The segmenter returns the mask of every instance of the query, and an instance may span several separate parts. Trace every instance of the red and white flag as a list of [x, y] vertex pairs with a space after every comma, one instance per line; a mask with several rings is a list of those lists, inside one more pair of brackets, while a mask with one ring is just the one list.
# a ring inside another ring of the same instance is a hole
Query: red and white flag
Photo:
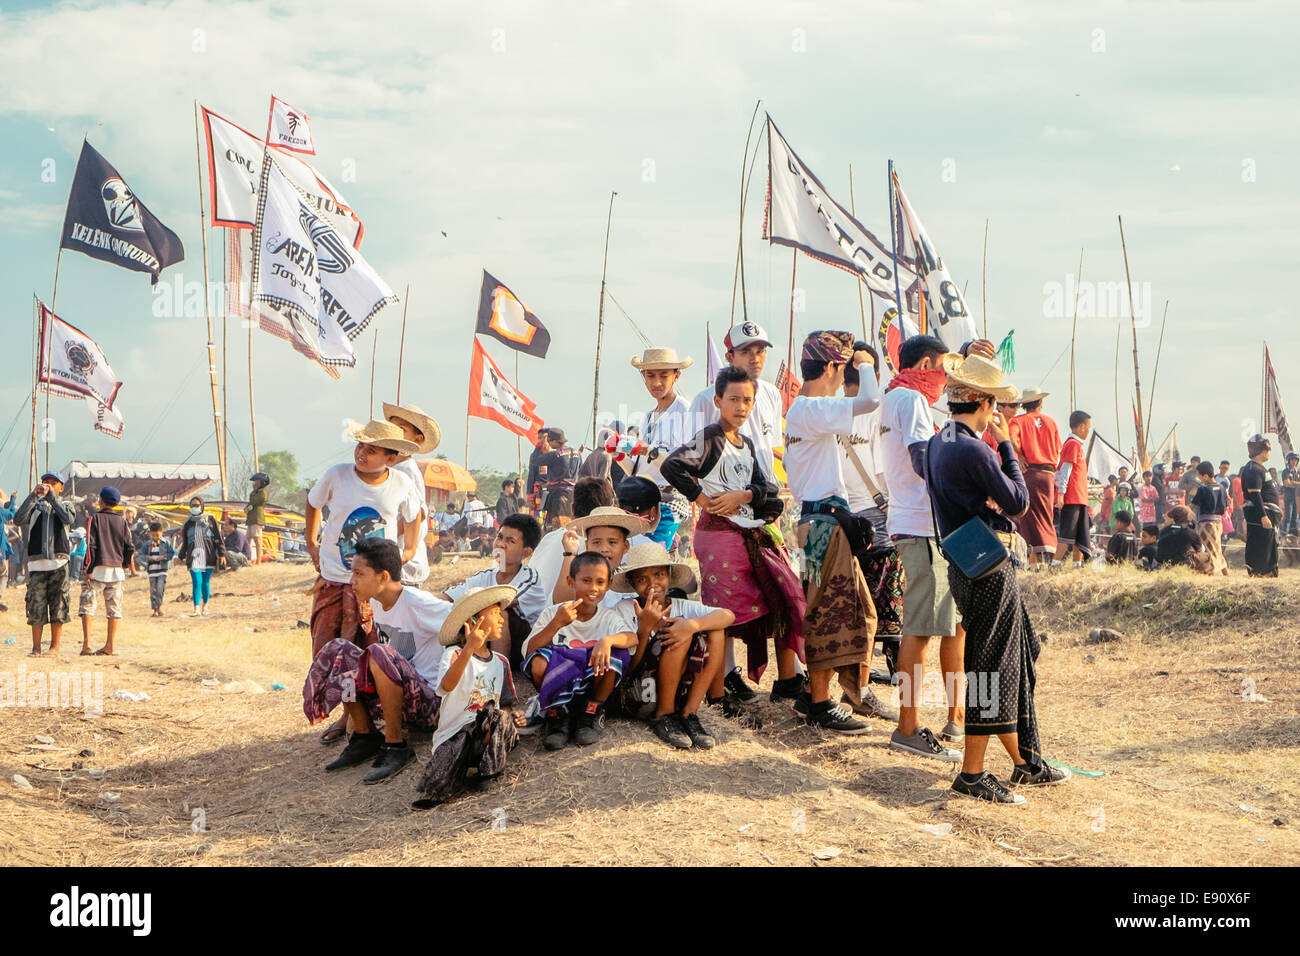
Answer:
[[269, 145], [295, 152], [315, 154], [315, 149], [310, 130], [307, 116], [304, 112], [297, 110], [273, 95], [272, 97], [268, 125], [267, 141]]
[[490, 420], [523, 437], [533, 438], [545, 422], [535, 414], [535, 403], [522, 394], [506, 378], [476, 337], [471, 365], [468, 405], [468, 415]]
[[1286, 417], [1277, 380], [1269, 355], [1267, 344], [1264, 349], [1263, 417], [1262, 434], [1276, 434], [1284, 452], [1289, 455], [1293, 450]]
[[116, 397], [122, 385], [107, 362], [100, 348], [88, 335], [61, 319], [37, 300], [36, 304], [39, 314], [40, 344], [39, 383], [48, 394], [75, 399], [84, 399], [91, 412], [96, 429], [118, 438], [122, 437], [124, 420], [119, 409], [115, 408]]
[[782, 362], [777, 373], [776, 386], [781, 395], [782, 403], [782, 415], [784, 416], [793, 402], [798, 396], [802, 386], [797, 377], [787, 368], [786, 364]]

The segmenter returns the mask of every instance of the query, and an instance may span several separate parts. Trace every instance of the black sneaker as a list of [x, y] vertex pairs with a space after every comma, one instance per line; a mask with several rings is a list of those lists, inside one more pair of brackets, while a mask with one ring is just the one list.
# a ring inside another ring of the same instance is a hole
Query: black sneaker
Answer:
[[350, 737], [348, 743], [337, 758], [325, 766], [326, 772], [335, 771], [360, 764], [374, 757], [379, 751], [384, 742], [384, 734], [379, 732], [366, 734], [355, 731]]
[[363, 776], [363, 783], [370, 784], [378, 783], [397, 774], [410, 762], [415, 759], [415, 751], [405, 739], [400, 744], [390, 744], [385, 742], [381, 747], [378, 755], [373, 763], [373, 769]]
[[790, 678], [776, 680], [773, 685], [770, 697], [771, 701], [775, 703], [784, 700], [796, 700], [802, 693], [806, 693], [807, 683], [806, 677], [802, 675], [796, 675]]
[[693, 745], [700, 749], [712, 749], [716, 744], [716, 739], [704, 729], [697, 714], [679, 716], [679, 720], [684, 727]]
[[1020, 805], [1026, 802], [1024, 796], [1014, 795], [989, 772], [983, 772], [975, 782], [968, 782], [959, 773], [952, 783], [951, 789], [954, 793], [996, 803], [1010, 805]]
[[841, 706], [831, 707], [826, 701], [826, 710], [821, 710], [813, 704], [812, 711], [807, 718], [809, 724], [821, 729], [847, 735], [856, 735], [866, 733], [869, 728], [865, 722], [855, 719], [849, 710]]
[[559, 751], [568, 745], [570, 737], [570, 720], [567, 711], [562, 708], [554, 708], [547, 711], [543, 719], [543, 747], [549, 751]]
[[574, 737], [576, 743], [581, 746], [588, 746], [594, 744], [603, 736], [604, 728], [604, 716], [605, 706], [604, 702], [589, 701], [578, 715]]
[[734, 696], [728, 693], [718, 697], [706, 697], [706, 703], [711, 706], [716, 706], [720, 708], [724, 717], [731, 719], [740, 718], [744, 711], [739, 702]]
[[656, 718], [651, 724], [651, 729], [659, 739], [678, 749], [690, 749], [693, 744], [692, 739], [678, 715], [670, 713]]
[[797, 716], [805, 719], [810, 715], [812, 705], [810, 693], [806, 688], [798, 693], [793, 700], [792, 705], [792, 709]]
[[1072, 775], [1067, 768], [1051, 766], [1045, 762], [1036, 767], [1028, 763], [1014, 766], [1009, 782], [1009, 786], [1036, 786], [1060, 784], [1070, 779]]
[[758, 697], [758, 693], [745, 681], [739, 669], [735, 668], [724, 677], [724, 688], [741, 702], [752, 701]]

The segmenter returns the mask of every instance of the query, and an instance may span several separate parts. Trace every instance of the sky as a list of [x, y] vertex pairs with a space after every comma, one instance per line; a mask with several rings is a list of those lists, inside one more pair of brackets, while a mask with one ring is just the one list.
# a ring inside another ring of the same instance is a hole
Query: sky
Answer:
[[[335, 3], [80, 2], [0, 5], [0, 307], [7, 346], [0, 358], [1, 488], [26, 487], [34, 294], [50, 301], [61, 223], [83, 134], [111, 162], [152, 211], [184, 240], [186, 260], [162, 273], [160, 292], [203, 279], [194, 102], [260, 133], [272, 92], [310, 115], [320, 166], [366, 223], [362, 253], [400, 296], [410, 285], [402, 394], [440, 420], [443, 454], [465, 462], [468, 368], [482, 269], [508, 284], [552, 332], [548, 358], [519, 357], [518, 384], [545, 420], [578, 439], [589, 429], [603, 240], [614, 190], [600, 391], [602, 415], [645, 411], [649, 400], [628, 358], [646, 346], [638, 333], [696, 359], [679, 389], [689, 396], [704, 387], [705, 326], [719, 341], [732, 320], [742, 153], [756, 100], [792, 145], [840, 204], [849, 206], [849, 164], [859, 220], [888, 237], [886, 161], [893, 159], [910, 200], [976, 317], [996, 342], [1015, 329], [1016, 383], [1051, 390], [1046, 409], [1061, 421], [1069, 415], [1069, 344], [1080, 249], [1084, 293], [1125, 281], [1116, 217], [1122, 214], [1139, 314], [1138, 350], [1152, 446], [1177, 422], [1181, 452], [1240, 462], [1260, 414], [1261, 344], [1267, 339], [1284, 397], [1300, 404], [1300, 343], [1289, 279], [1300, 251], [1294, 34], [1299, 16], [1288, 4], [1264, 2], [1006, 3], [694, 3]], [[51, 398], [53, 467], [78, 460], [216, 461], [203, 314], [159, 316], [147, 277], [69, 251], [60, 264], [57, 313], [97, 339], [121, 381], [122, 440], [95, 433], [84, 404]], [[280, 341], [255, 331], [252, 358], [259, 450], [290, 449], [309, 479], [350, 455], [341, 422], [370, 418], [370, 361], [376, 347], [375, 408], [394, 395], [402, 305], [383, 310], [357, 344], [357, 365], [335, 382]], [[1091, 412], [1098, 433], [1127, 450], [1133, 445], [1133, 344], [1127, 312], [1085, 308], [1077, 323], [1077, 406]], [[743, 238], [747, 313], [776, 340], [764, 377], [773, 380], [789, 336], [792, 251], [762, 240], [765, 149], [748, 192]], [[794, 338], [818, 328], [862, 328], [854, 278], [801, 256]], [[232, 321], [227, 352], [231, 473], [250, 452], [248, 333]], [[469, 466], [514, 467], [518, 443], [501, 425], [475, 418], [469, 426]], [[1165, 300], [1170, 302], [1153, 407], [1151, 385]], [[210, 270], [220, 271], [222, 230], [208, 230]], [[497, 365], [513, 377], [514, 353], [489, 341]], [[988, 220], [987, 285], [980, 274]], [[1114, 368], [1120, 331], [1118, 417]]]

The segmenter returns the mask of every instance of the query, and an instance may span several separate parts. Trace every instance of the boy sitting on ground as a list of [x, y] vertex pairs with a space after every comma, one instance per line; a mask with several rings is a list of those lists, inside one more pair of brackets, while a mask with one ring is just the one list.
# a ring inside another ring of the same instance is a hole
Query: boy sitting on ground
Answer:
[[1115, 529], [1111, 535], [1107, 547], [1105, 560], [1107, 564], [1128, 563], [1137, 560], [1138, 550], [1138, 545], [1132, 533], [1132, 512], [1116, 511], [1113, 515]]
[[504, 608], [517, 602], [515, 589], [506, 584], [472, 588], [460, 596], [443, 623], [438, 637], [442, 646], [460, 645], [443, 653], [436, 687], [441, 703], [432, 756], [417, 787], [423, 796], [412, 804], [414, 809], [426, 809], [448, 799], [466, 784], [470, 768], [477, 769], [477, 783], [494, 778], [503, 771], [508, 753], [518, 742], [517, 726], [523, 719], [511, 711], [515, 695], [510, 665], [504, 655], [489, 650], [490, 642], [501, 639], [505, 619]]
[[[401, 585], [403, 554], [397, 542], [384, 538], [364, 538], [357, 542], [351, 559], [350, 586], [358, 601], [371, 611], [374, 642], [363, 648], [344, 636], [328, 641], [314, 659], [303, 690], [305, 716], [313, 724], [325, 719], [341, 703], [354, 730], [342, 754], [324, 768], [330, 772], [375, 759], [362, 781], [372, 785], [397, 774], [415, 755], [402, 730], [404, 725], [431, 732], [438, 724], [439, 696], [435, 690], [443, 651], [439, 633], [453, 606], [426, 591]], [[384, 731], [376, 729], [375, 718], [383, 713]]]
[[698, 709], [724, 661], [724, 634], [736, 617], [732, 611], [669, 596], [669, 588], [691, 589], [693, 575], [687, 565], [672, 559], [661, 544], [652, 542], [631, 548], [622, 568], [614, 576], [612, 587], [618, 591], [634, 591], [636, 596], [625, 600], [619, 609], [629, 619], [636, 619], [638, 643], [621, 686], [619, 704], [625, 715], [649, 720], [656, 737], [679, 749], [715, 747], [716, 741], [699, 722]]
[[1157, 552], [1157, 544], [1160, 531], [1159, 526], [1153, 523], [1147, 523], [1142, 526], [1140, 540], [1141, 546], [1138, 553], [1137, 564], [1143, 570], [1155, 570], [1158, 565]]
[[538, 704], [544, 715], [544, 745], [548, 751], [563, 749], [572, 738], [582, 747], [597, 742], [603, 734], [605, 703], [627, 669], [633, 648], [637, 647], [636, 623], [628, 619], [623, 611], [601, 605], [609, 587], [611, 572], [610, 561], [594, 551], [582, 552], [571, 561], [567, 585], [578, 596], [574, 600], [550, 606], [541, 613], [525, 648], [524, 670], [539, 690]]
[[[587, 517], [570, 521], [566, 528], [564, 547], [565, 557], [560, 576], [553, 591], [553, 601], [560, 603], [573, 600], [576, 595], [572, 587], [571, 556], [584, 549], [578, 534], [585, 534], [585, 550], [597, 552], [608, 560], [612, 573], [619, 568], [629, 550], [633, 538], [646, 533], [647, 527], [646, 521], [617, 507], [601, 507], [593, 510]], [[605, 593], [601, 607], [614, 608], [629, 595], [611, 589]]]

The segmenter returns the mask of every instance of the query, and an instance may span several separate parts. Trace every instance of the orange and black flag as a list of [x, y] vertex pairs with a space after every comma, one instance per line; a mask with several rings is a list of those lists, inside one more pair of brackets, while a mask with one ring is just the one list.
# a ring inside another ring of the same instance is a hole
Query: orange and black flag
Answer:
[[490, 335], [511, 348], [539, 358], [545, 357], [550, 344], [550, 334], [534, 313], [528, 310], [509, 288], [484, 271], [476, 330], [480, 334]]

